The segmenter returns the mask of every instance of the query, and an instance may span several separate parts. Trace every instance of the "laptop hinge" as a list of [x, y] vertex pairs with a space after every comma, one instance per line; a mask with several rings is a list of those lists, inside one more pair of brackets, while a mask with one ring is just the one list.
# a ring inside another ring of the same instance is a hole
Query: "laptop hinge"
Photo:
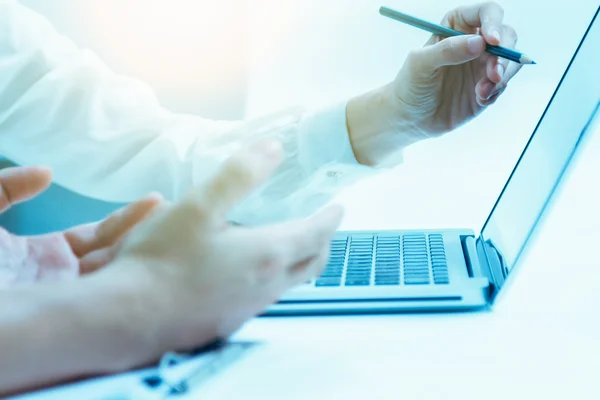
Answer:
[[507, 275], [507, 271], [505, 267], [501, 256], [490, 241], [486, 241], [481, 235], [476, 241], [476, 243], [478, 258], [482, 264], [484, 264], [491, 283], [491, 299], [492, 301], [502, 287]]
[[[462, 236], [461, 239], [462, 245], [469, 276], [474, 278], [479, 277], [485, 277], [490, 282], [489, 293], [489, 298], [492, 299], [497, 292], [501, 284], [498, 279], [499, 270], [495, 267], [499, 264], [490, 256], [489, 251], [485, 249], [484, 242], [479, 238], [475, 239], [474, 236]], [[503, 282], [502, 271], [500, 273]]]

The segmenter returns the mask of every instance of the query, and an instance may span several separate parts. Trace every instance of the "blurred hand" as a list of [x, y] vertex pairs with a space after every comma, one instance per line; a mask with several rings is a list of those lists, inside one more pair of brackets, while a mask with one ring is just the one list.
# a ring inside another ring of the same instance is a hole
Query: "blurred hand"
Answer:
[[[412, 51], [394, 81], [385, 87], [357, 99], [348, 106], [348, 124], [357, 158], [365, 164], [374, 164], [398, 149], [425, 138], [435, 137], [453, 130], [481, 114], [486, 108], [495, 102], [506, 88], [508, 83], [520, 69], [522, 65], [485, 53], [486, 43], [513, 49], [517, 42], [517, 34], [513, 28], [503, 23], [504, 10], [497, 3], [489, 2], [460, 7], [447, 13], [441, 24], [469, 35], [446, 38], [432, 36], [424, 47]], [[377, 122], [370, 120], [376, 118]]]
[[[117, 211], [101, 222], [79, 226], [66, 231], [37, 236], [22, 237], [11, 234], [0, 227], [0, 287], [23, 283], [52, 280], [73, 279], [79, 275], [92, 272], [111, 261], [116, 251], [120, 239], [135, 225], [147, 216], [161, 202], [161, 198], [155, 195], [151, 195]], [[45, 190], [51, 184], [52, 174], [48, 169], [37, 167], [17, 167], [0, 170], [0, 213], [5, 211], [13, 205], [32, 198]]]
[[141, 290], [137, 302], [150, 310], [156, 336], [156, 356], [167, 350], [183, 350], [204, 344], [218, 337], [226, 337], [278, 299], [283, 292], [320, 274], [328, 259], [329, 245], [341, 220], [342, 212], [338, 206], [329, 207], [308, 219], [255, 228], [236, 227], [225, 223], [228, 210], [266, 180], [281, 161], [281, 148], [271, 142], [243, 151], [230, 158], [216, 176], [204, 186], [195, 189], [181, 201], [157, 213], [134, 229], [124, 242], [113, 267], [104, 268], [96, 277], [103, 276], [110, 281], [128, 274]]

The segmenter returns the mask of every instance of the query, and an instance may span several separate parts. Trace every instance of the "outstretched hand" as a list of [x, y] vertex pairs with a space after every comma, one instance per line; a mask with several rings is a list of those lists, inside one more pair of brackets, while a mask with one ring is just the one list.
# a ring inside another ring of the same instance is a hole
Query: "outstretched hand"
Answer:
[[227, 337], [247, 321], [278, 300], [285, 291], [319, 275], [328, 261], [330, 243], [342, 219], [343, 211], [340, 206], [329, 206], [309, 218], [253, 228], [231, 226], [226, 223], [226, 216], [230, 209], [267, 180], [281, 162], [281, 147], [278, 143], [262, 142], [237, 153], [227, 160], [212, 180], [190, 191], [188, 195], [173, 205], [164, 208], [140, 224], [127, 237], [113, 264], [93, 277], [112, 283], [117, 276], [122, 281], [134, 281], [136, 303], [152, 310], [152, 325], [147, 331], [155, 333], [154, 339], [156, 356], [170, 349], [188, 349], [204, 344], [217, 337]]
[[[19, 236], [13, 235], [0, 227], [0, 287], [46, 280], [54, 280], [73, 279], [80, 275], [92, 272], [110, 262], [118, 249], [121, 239], [138, 223], [149, 215], [162, 201], [160, 196], [150, 195], [114, 212], [101, 222], [78, 226], [65, 231], [36, 236]], [[40, 167], [16, 167], [0, 170], [0, 213], [4, 212], [13, 205], [30, 199], [43, 192], [51, 183], [52, 175], [50, 170]]]

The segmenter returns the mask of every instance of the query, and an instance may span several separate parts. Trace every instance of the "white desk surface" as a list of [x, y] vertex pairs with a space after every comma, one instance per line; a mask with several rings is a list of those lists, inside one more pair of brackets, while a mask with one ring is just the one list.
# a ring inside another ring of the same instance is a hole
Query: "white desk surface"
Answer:
[[443, 315], [412, 315], [274, 319], [259, 319], [248, 324], [237, 336], [267, 341], [273, 348], [241, 363], [215, 381], [199, 398], [225, 398], [239, 392], [241, 398], [331, 399], [340, 398], [469, 399], [600, 399], [597, 374], [600, 369], [600, 324], [598, 318], [600, 303], [600, 214], [600, 191], [596, 188], [600, 169], [600, 129], [598, 129], [577, 161], [550, 214], [517, 272], [518, 276], [492, 312]]
[[[600, 363], [600, 325], [597, 321], [600, 302], [600, 215], [597, 210], [600, 194], [597, 185], [600, 168], [600, 128], [591, 138], [578, 159], [551, 212], [518, 271], [518, 276], [494, 310], [488, 313], [286, 318], [255, 319], [246, 325], [234, 338], [257, 340], [267, 344], [264, 348], [235, 364], [207, 384], [194, 398], [209, 399], [241, 398], [248, 399], [284, 399], [387, 398], [422, 399], [600, 399], [600, 387], [596, 384]], [[52, 391], [52, 396], [28, 396], [28, 398], [99, 398], [117, 384], [109, 380], [98, 386], [79, 387], [78, 391]], [[364, 223], [357, 214], [348, 216], [343, 228], [359, 227]]]

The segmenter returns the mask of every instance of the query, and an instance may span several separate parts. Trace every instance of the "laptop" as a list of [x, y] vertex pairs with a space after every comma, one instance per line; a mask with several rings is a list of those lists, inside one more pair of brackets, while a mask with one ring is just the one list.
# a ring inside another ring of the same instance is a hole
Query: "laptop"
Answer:
[[587, 133], [592, 132], [600, 114], [600, 26], [599, 7], [517, 163], [478, 235], [472, 229], [363, 231], [338, 231], [332, 242], [328, 264], [317, 279], [286, 292], [279, 301], [267, 309], [264, 315], [342, 314], [406, 312], [432, 312], [491, 309], [499, 294], [506, 292], [507, 285], [515, 276], [519, 261], [568, 167]]

